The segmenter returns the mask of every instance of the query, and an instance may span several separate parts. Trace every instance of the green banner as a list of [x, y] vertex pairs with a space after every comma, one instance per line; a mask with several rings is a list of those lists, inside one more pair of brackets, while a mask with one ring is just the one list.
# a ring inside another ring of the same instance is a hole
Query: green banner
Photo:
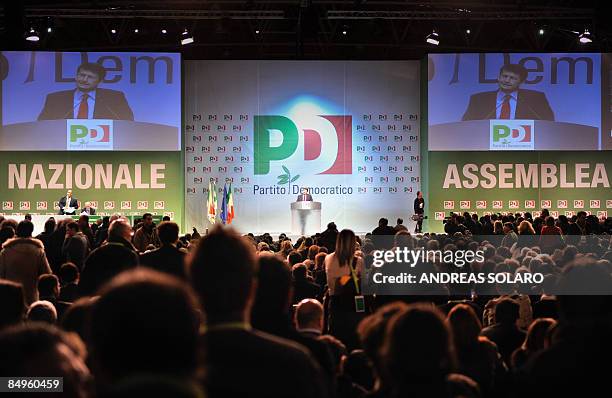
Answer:
[[529, 212], [537, 215], [542, 208], [548, 208], [553, 216], [564, 215], [571, 216], [581, 210], [601, 217], [612, 215], [612, 191], [610, 187], [610, 174], [612, 170], [612, 159], [609, 153], [604, 151], [582, 152], [564, 152], [554, 151], [544, 152], [429, 152], [429, 231], [443, 231], [443, 225], [440, 221], [452, 213], [475, 212], [480, 215], [488, 213]]
[[109, 215], [117, 213], [125, 215], [137, 215], [147, 212], [160, 215], [168, 215], [180, 224], [182, 219], [183, 195], [180, 152], [0, 152], [0, 214], [56, 214], [58, 210], [57, 203], [66, 193], [67, 189], [72, 189], [74, 197], [78, 199], [81, 208], [86, 201], [92, 202], [99, 215]]

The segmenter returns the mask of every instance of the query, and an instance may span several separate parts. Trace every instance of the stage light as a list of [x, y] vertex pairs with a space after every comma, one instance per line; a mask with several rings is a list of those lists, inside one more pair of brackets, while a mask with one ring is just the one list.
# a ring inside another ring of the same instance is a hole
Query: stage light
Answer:
[[162, 34], [166, 34], [167, 32], [167, 30], [166, 29], [162, 29], [161, 32]]
[[116, 34], [117, 33], [116, 29], [111, 29], [111, 33], [114, 34]]
[[589, 33], [588, 29], [585, 29], [583, 33], [579, 35], [579, 41], [581, 44], [585, 44], [592, 43], [592, 40], [590, 32]]
[[33, 42], [38, 42], [40, 39], [40, 37], [38, 33], [34, 28], [30, 28], [30, 29], [26, 35], [25, 39], [28, 41]]
[[433, 45], [439, 45], [440, 42], [438, 33], [434, 30], [426, 37], [426, 42]]
[[467, 35], [471, 34], [471, 30], [470, 29], [466, 29], [465, 33], [466, 31], [466, 34], [469, 34]]
[[50, 27], [47, 28], [47, 33], [52, 33], [52, 28]]
[[193, 35], [190, 35], [186, 27], [181, 36], [181, 45], [185, 45], [190, 44], [194, 42], [194, 39]]
[[135, 28], [134, 31], [134, 33], [137, 33], [135, 34], [139, 33], [139, 29], [137, 28]]
[[543, 28], [540, 28], [538, 32], [540, 36], [544, 35], [545, 32]]
[[260, 34], [260, 30], [258, 29], [256, 29], [255, 32], [256, 34]]

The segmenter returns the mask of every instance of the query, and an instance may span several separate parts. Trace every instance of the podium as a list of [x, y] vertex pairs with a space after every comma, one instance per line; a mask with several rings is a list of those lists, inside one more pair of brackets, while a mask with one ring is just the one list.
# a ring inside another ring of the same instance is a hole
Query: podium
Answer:
[[[0, 147], [4, 151], [59, 151], [74, 150], [68, 148], [67, 140], [69, 133], [68, 120], [74, 121], [74, 119], [60, 119], [58, 120], [47, 120], [32, 122], [12, 124], [0, 127]], [[174, 126], [142, 122], [122, 120], [104, 120], [103, 122], [112, 123], [112, 148], [106, 149], [125, 151], [181, 151], [181, 144], [178, 128]], [[88, 124], [95, 124], [97, 119], [82, 119]]]
[[[438, 124], [429, 126], [428, 147], [429, 151], [490, 151], [490, 120], [474, 120], [451, 123]], [[599, 129], [596, 127], [571, 123], [538, 120], [534, 120], [534, 150], [565, 150], [569, 151], [582, 150], [599, 150]]]
[[301, 236], [314, 234], [321, 231], [321, 202], [307, 201], [297, 201], [292, 203], [291, 204], [291, 228], [292, 234]]

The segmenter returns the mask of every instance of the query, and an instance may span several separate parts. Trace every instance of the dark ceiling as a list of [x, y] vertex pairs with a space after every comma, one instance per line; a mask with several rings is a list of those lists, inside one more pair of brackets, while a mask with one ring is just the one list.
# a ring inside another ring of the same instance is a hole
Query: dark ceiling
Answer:
[[[428, 1], [350, 0], [346, 1], [304, 0], [282, 1], [156, 1], [152, 0], [112, 1], [30, 1], [6, 0], [0, 10], [0, 50], [20, 50], [181, 51], [186, 59], [417, 59], [430, 52], [573, 52], [577, 51], [610, 52], [612, 24], [606, 1]], [[31, 28], [41, 33], [41, 40], [35, 44], [24, 41], [24, 33]], [[185, 28], [194, 35], [195, 42], [186, 46], [179, 45], [179, 39]], [[435, 29], [439, 33], [440, 46], [433, 46], [425, 42], [425, 37]], [[593, 35], [593, 44], [578, 43], [578, 33], [586, 29]]]

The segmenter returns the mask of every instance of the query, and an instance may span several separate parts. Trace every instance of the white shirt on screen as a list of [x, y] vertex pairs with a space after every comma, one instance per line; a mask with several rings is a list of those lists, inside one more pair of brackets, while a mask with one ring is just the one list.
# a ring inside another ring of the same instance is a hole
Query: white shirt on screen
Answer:
[[509, 95], [510, 97], [509, 101], [510, 105], [510, 115], [509, 119], [515, 119], [516, 111], [518, 96], [518, 91], [514, 91], [510, 93], [506, 93], [500, 90], [497, 92], [496, 111], [496, 119], [500, 119], [502, 109], [502, 105], [506, 96]]
[[83, 94], [88, 94], [87, 102], [88, 106], [88, 119], [93, 119], [95, 104], [96, 90], [93, 90], [87, 93], [85, 93], [79, 90], [75, 90], [73, 98], [73, 116], [75, 119], [78, 117], [78, 113]]

